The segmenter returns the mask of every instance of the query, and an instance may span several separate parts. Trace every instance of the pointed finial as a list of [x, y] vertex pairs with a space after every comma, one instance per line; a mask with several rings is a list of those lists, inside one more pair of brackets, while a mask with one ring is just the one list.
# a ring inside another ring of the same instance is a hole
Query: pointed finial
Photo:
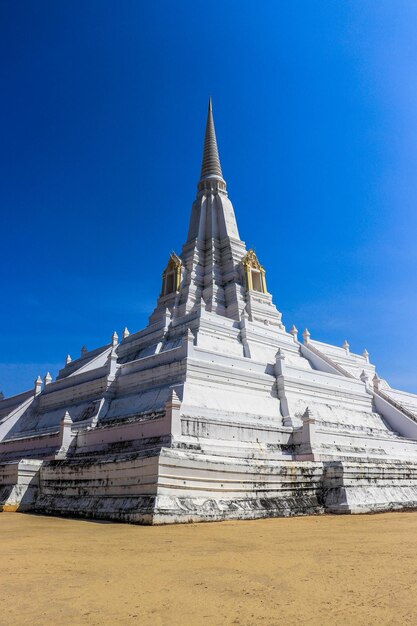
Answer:
[[309, 342], [311, 334], [310, 333], [306, 327], [302, 335], [304, 340], [304, 344], [307, 344]]
[[81, 352], [81, 357], [84, 357], [88, 352], [88, 351], [85, 345], [83, 347], [82, 345]]
[[369, 362], [369, 354], [366, 348], [365, 348], [362, 354], [362, 355], [365, 359], [368, 364]]
[[44, 384], [45, 386], [51, 383], [52, 379], [52, 377], [49, 371], [48, 371], [45, 376], [44, 379]]
[[71, 425], [73, 422], [73, 421], [68, 411], [66, 410], [61, 421], [61, 424], [67, 425]]
[[289, 332], [293, 337], [294, 341], [298, 341], [298, 330], [294, 324], [293, 324]]
[[123, 330], [122, 336], [123, 340], [127, 338], [130, 334], [130, 333], [127, 327], [126, 326]]
[[70, 355], [68, 354], [65, 361], [66, 365], [67, 365], [72, 362], [72, 359]]
[[372, 381], [373, 383], [374, 390], [377, 391], [379, 390], [381, 382], [381, 380], [376, 371]]
[[42, 388], [42, 379], [39, 374], [37, 378], [34, 382], [35, 390], [35, 395], [37, 395], [41, 392]]
[[179, 408], [181, 404], [181, 401], [175, 389], [176, 388], [171, 388], [167, 399], [166, 402], [166, 406], [176, 406]]
[[113, 347], [117, 346], [118, 342], [118, 336], [115, 330], [114, 333], [112, 335], [111, 342]]
[[213, 179], [222, 181], [224, 183], [219, 157], [216, 137], [212, 109], [212, 101], [210, 96], [209, 101], [204, 143], [203, 156], [201, 171], [200, 182], [207, 179]]
[[349, 350], [350, 346], [348, 342], [346, 341], [348, 340], [344, 340], [342, 347], [342, 349], [343, 347], [348, 354], [349, 352]]
[[285, 355], [281, 349], [282, 348], [278, 347], [275, 357], [274, 371], [276, 378], [278, 378], [284, 375], [285, 371]]

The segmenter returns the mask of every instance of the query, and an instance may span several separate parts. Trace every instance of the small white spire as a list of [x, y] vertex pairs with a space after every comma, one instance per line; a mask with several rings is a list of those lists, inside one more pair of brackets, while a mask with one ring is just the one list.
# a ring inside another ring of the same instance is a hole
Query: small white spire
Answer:
[[123, 330], [122, 336], [123, 340], [127, 338], [130, 334], [130, 333], [127, 327], [126, 326]]
[[381, 380], [376, 371], [372, 381], [373, 382], [373, 386], [375, 391], [379, 391]]
[[55, 459], [64, 459], [67, 455], [69, 449], [73, 440], [72, 428], [73, 422], [70, 415], [68, 411], [65, 411], [60, 423], [59, 442], [59, 447], [55, 455]]
[[345, 348], [346, 353], [349, 354], [349, 350], [350, 346], [347, 340], [344, 340], [342, 347], [344, 350]]
[[118, 336], [115, 330], [112, 335], [111, 342], [113, 347], [117, 346], [118, 342]]
[[37, 378], [34, 382], [35, 391], [35, 395], [37, 395], [40, 393], [41, 393], [43, 381], [39, 374]]
[[68, 411], [66, 410], [61, 421], [62, 424], [68, 425], [73, 423], [73, 421]]
[[52, 381], [52, 377], [49, 371], [48, 371], [45, 376], [44, 379], [44, 384], [45, 386], [51, 383]]
[[298, 341], [298, 330], [294, 324], [293, 324], [289, 332], [293, 337], [294, 341]]
[[172, 388], [170, 391], [167, 399], [165, 404], [166, 408], [174, 406], [180, 409], [181, 401], [179, 397], [176, 392], [175, 388]]
[[275, 355], [275, 364], [274, 368], [276, 378], [283, 376], [285, 372], [285, 355], [279, 346]]
[[362, 354], [362, 355], [365, 359], [368, 364], [369, 362], [369, 354], [366, 348], [365, 348]]
[[81, 357], [84, 357], [88, 352], [87, 348], [84, 344], [84, 346], [82, 346], [81, 351]]
[[311, 335], [307, 328], [306, 327], [302, 335], [304, 340], [304, 344], [307, 344], [309, 342]]
[[70, 355], [68, 354], [65, 361], [66, 365], [70, 364], [72, 361], [72, 359]]

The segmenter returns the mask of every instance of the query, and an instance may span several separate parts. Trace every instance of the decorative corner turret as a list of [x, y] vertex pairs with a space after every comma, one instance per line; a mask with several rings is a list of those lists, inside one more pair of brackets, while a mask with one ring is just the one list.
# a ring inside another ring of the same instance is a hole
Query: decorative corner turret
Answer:
[[197, 334], [198, 333], [194, 334], [189, 327], [186, 332], [182, 338], [182, 348], [184, 356], [189, 356], [194, 352], [194, 348], [197, 344]]
[[122, 337], [123, 341], [124, 340], [130, 335], [130, 333], [127, 327], [126, 326], [123, 330]]
[[196, 339], [194, 334], [191, 330], [189, 327], [185, 336], [185, 339], [188, 344], [194, 346], [196, 342]]
[[70, 355], [68, 354], [65, 360], [65, 364], [68, 365], [72, 362], [72, 359]]
[[316, 430], [317, 419], [308, 406], [307, 405], [305, 412], [301, 417], [302, 423], [301, 440], [300, 453], [304, 460], [314, 460], [314, 449], [317, 437]]
[[37, 378], [34, 382], [34, 391], [35, 395], [39, 395], [40, 394], [42, 390], [42, 386], [43, 382], [39, 374]]
[[278, 349], [275, 356], [275, 374], [277, 378], [282, 375], [284, 375], [284, 367], [285, 355], [281, 349], [282, 348], [278, 348]]
[[345, 350], [347, 355], [351, 354], [350, 353], [350, 346], [347, 340], [344, 340], [342, 347]]
[[48, 371], [45, 376], [44, 379], [44, 384], [45, 386], [51, 383], [52, 381], [52, 377], [49, 371]]
[[118, 344], [118, 336], [116, 332], [117, 331], [114, 331], [111, 338], [111, 344], [113, 348], [117, 346]]
[[262, 293], [267, 293], [264, 267], [260, 264], [256, 255], [253, 249], [250, 249], [242, 260], [242, 264], [244, 271], [246, 287], [247, 291], [256, 291]]
[[375, 373], [375, 374], [372, 381], [374, 390], [379, 392], [381, 384], [381, 380], [377, 373]]
[[118, 343], [118, 337], [116, 333], [113, 333], [112, 340], [112, 346], [108, 357], [107, 364], [108, 372], [107, 379], [107, 383], [109, 387], [114, 379], [116, 375], [117, 367], [117, 350], [116, 350]]
[[88, 350], [86, 346], [84, 346], [86, 345], [82, 346], [81, 351], [81, 358], [85, 357], [88, 353]]
[[306, 327], [302, 334], [303, 338], [304, 345], [306, 345], [309, 343], [311, 335], [308, 329]]
[[72, 433], [72, 428], [73, 422], [67, 410], [64, 415], [60, 423], [59, 440], [59, 447], [55, 455], [55, 459], [62, 459], [66, 457], [69, 448], [74, 438], [75, 434]]
[[294, 342], [298, 343], [298, 330], [295, 325], [292, 325], [292, 326], [289, 332], [293, 336]]
[[180, 413], [181, 401], [176, 392], [174, 388], [172, 388], [165, 404], [165, 412], [166, 416], [170, 423], [169, 429], [173, 438], [177, 437], [181, 435], [181, 424]]

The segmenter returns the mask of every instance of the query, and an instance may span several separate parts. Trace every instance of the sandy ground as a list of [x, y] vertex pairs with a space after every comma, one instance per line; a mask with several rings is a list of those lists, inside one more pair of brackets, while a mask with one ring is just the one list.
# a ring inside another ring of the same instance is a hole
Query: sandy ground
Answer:
[[8, 513], [0, 513], [0, 625], [88, 625], [127, 624], [175, 626], [202, 625], [265, 625], [289, 624], [336, 625], [417, 624], [417, 512], [383, 514], [371, 516], [315, 517], [156, 527], [144, 527]]

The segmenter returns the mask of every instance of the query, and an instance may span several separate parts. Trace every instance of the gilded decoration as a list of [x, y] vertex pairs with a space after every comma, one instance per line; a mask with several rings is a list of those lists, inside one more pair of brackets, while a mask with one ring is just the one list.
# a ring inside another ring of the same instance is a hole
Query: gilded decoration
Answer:
[[172, 251], [168, 263], [163, 273], [162, 278], [162, 296], [168, 295], [179, 291], [181, 279], [182, 262], [180, 258]]
[[247, 291], [256, 291], [262, 293], [266, 293], [267, 291], [266, 287], [265, 272], [264, 268], [259, 262], [254, 250], [250, 249], [242, 260], [242, 263], [244, 271]]

